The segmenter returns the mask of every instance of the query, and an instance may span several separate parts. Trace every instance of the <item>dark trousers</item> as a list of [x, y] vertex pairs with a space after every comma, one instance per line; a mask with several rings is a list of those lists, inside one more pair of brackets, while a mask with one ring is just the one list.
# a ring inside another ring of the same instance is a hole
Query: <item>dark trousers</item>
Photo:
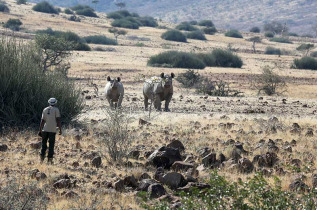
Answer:
[[48, 158], [53, 158], [54, 152], [55, 139], [56, 133], [48, 132], [42, 132], [42, 144], [41, 155], [43, 159], [45, 156], [45, 155], [47, 148], [47, 140], [49, 140], [49, 147], [48, 154]]

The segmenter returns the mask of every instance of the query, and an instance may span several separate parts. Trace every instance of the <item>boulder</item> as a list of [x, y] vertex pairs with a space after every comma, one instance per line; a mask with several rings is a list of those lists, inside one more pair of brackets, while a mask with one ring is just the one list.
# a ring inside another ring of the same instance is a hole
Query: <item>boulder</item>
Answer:
[[162, 147], [155, 151], [150, 155], [148, 159], [148, 163], [152, 164], [153, 166], [158, 167], [170, 168], [175, 161], [181, 161], [182, 159], [179, 150], [177, 149], [172, 148], [163, 146], [164, 147]]
[[113, 185], [115, 190], [121, 192], [123, 191], [125, 186], [124, 185], [124, 180], [120, 180], [116, 181]]
[[53, 184], [53, 187], [58, 189], [69, 188], [71, 187], [71, 180], [69, 179], [62, 179], [58, 181]]
[[164, 169], [161, 167], [157, 168], [157, 169], [154, 175], [154, 179], [159, 180], [157, 181], [162, 181], [163, 177], [165, 174], [164, 173]]
[[129, 187], [136, 188], [138, 187], [138, 185], [137, 181], [133, 175], [131, 176], [129, 176], [125, 177], [123, 181], [124, 181], [124, 185]]
[[203, 163], [205, 167], [212, 166], [217, 163], [216, 157], [216, 153], [211, 153], [207, 155], [202, 159], [202, 163]]
[[0, 152], [6, 152], [8, 150], [8, 146], [5, 144], [1, 144], [0, 142]]
[[184, 186], [186, 183], [185, 184], [185, 179], [183, 175], [179, 173], [175, 172], [170, 172], [163, 176], [163, 178], [162, 183], [167, 185], [172, 189], [176, 189], [176, 188]]
[[150, 196], [150, 198], [158, 198], [166, 194], [166, 191], [162, 185], [157, 183], [153, 183], [155, 184], [151, 184], [148, 188], [148, 192]]
[[187, 170], [190, 168], [194, 168], [194, 164], [190, 163], [188, 163], [181, 161], [178, 161], [174, 162], [171, 168], [172, 169], [176, 171]]
[[279, 160], [276, 154], [272, 152], [267, 152], [266, 154], [260, 155], [256, 155], [253, 159], [252, 163], [255, 164], [256, 164], [260, 167], [273, 167]]
[[98, 157], [94, 157], [91, 161], [91, 165], [97, 168], [99, 168], [101, 165], [102, 161], [100, 156], [96, 156]]
[[242, 159], [239, 159], [238, 163], [239, 167], [239, 171], [242, 173], [251, 173], [253, 171], [254, 167], [252, 163], [249, 159], [245, 158], [240, 158]]
[[153, 184], [157, 183], [157, 182], [151, 179], [144, 179], [142, 180], [141, 180], [138, 186], [138, 190], [143, 191], [148, 191], [148, 187]]
[[144, 173], [139, 177], [139, 181], [143, 180], [144, 179], [151, 179], [151, 176], [149, 174], [145, 173]]
[[37, 174], [36, 172], [36, 177], [35, 177], [38, 181], [41, 180], [46, 179], [47, 178], [46, 174], [42, 172], [38, 172]]
[[128, 157], [132, 158], [133, 159], [139, 159], [140, 153], [140, 151], [136, 150], [132, 150], [134, 151], [129, 152]]
[[173, 141], [167, 145], [167, 147], [174, 148], [174, 149], [178, 149], [180, 151], [184, 151], [185, 149], [184, 145], [179, 140], [175, 140]]
[[79, 198], [79, 195], [75, 192], [71, 190], [70, 191], [63, 193], [62, 196], [64, 196], [66, 198], [70, 198], [71, 199], [75, 198]]
[[193, 188], [196, 188], [200, 190], [207, 189], [211, 187], [209, 184], [202, 183], [190, 182], [188, 184], [183, 187], [177, 189], [177, 191], [178, 191], [191, 192], [189, 191]]

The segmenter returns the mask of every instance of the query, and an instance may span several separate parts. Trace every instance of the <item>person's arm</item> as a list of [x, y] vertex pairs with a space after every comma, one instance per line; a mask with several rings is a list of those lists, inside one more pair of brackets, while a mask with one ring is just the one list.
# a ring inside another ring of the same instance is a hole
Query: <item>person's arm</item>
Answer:
[[59, 129], [59, 135], [63, 134], [62, 133], [61, 124], [60, 117], [59, 117], [57, 118], [56, 119], [57, 125]]
[[45, 125], [45, 120], [43, 119], [41, 119], [40, 125], [39, 134], [41, 134], [43, 129], [44, 123]]

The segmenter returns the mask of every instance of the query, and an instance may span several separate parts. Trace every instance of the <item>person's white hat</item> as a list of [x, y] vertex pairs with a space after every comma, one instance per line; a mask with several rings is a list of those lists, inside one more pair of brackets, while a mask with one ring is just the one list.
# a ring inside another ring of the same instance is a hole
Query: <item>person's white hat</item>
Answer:
[[55, 105], [57, 102], [56, 98], [50, 98], [48, 101], [49, 104], [51, 105]]

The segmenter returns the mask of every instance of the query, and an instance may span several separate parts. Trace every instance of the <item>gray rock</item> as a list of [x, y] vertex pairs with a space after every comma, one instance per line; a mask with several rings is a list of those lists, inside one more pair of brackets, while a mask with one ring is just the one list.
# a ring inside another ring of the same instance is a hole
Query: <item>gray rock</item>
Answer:
[[0, 152], [6, 152], [8, 150], [8, 146], [5, 144], [1, 144], [0, 142]]
[[185, 179], [183, 175], [179, 173], [175, 172], [170, 172], [163, 176], [163, 178], [162, 183], [167, 185], [172, 189], [176, 189], [176, 188], [184, 186], [186, 183], [185, 184]]
[[123, 191], [125, 187], [124, 182], [124, 180], [120, 180], [116, 181], [113, 185], [115, 190], [121, 192]]
[[215, 165], [213, 164], [217, 163], [216, 157], [216, 153], [211, 153], [209, 154], [202, 159], [202, 163], [203, 163], [205, 167]]
[[99, 168], [101, 166], [102, 160], [100, 156], [96, 156], [98, 157], [94, 157], [91, 161], [91, 165], [97, 168]]
[[179, 140], [175, 140], [173, 141], [167, 145], [167, 147], [174, 148], [174, 149], [178, 149], [180, 151], [184, 151], [185, 149], [184, 145]]
[[62, 179], [58, 181], [53, 184], [53, 187], [58, 189], [69, 188], [71, 187], [71, 180], [69, 179]]
[[153, 166], [158, 167], [170, 168], [175, 161], [181, 161], [182, 159], [179, 150], [177, 149], [166, 147], [162, 146], [164, 147], [162, 147], [155, 151], [150, 155], [148, 159], [148, 163], [152, 164]]
[[245, 158], [240, 158], [242, 159], [239, 159], [238, 163], [239, 167], [239, 171], [242, 173], [251, 173], [253, 171], [254, 167], [252, 163], [249, 159]]
[[166, 190], [164, 188], [161, 184], [155, 183], [156, 184], [151, 184], [148, 188], [148, 192], [150, 196], [150, 198], [158, 198], [166, 194]]
[[172, 169], [176, 171], [185, 170], [187, 170], [191, 168], [194, 168], [194, 164], [181, 161], [177, 161], [175, 162], [174, 162], [171, 168]]
[[151, 179], [144, 179], [142, 180], [141, 180], [138, 186], [138, 190], [143, 191], [148, 191], [148, 187], [153, 184], [157, 183], [157, 182]]

